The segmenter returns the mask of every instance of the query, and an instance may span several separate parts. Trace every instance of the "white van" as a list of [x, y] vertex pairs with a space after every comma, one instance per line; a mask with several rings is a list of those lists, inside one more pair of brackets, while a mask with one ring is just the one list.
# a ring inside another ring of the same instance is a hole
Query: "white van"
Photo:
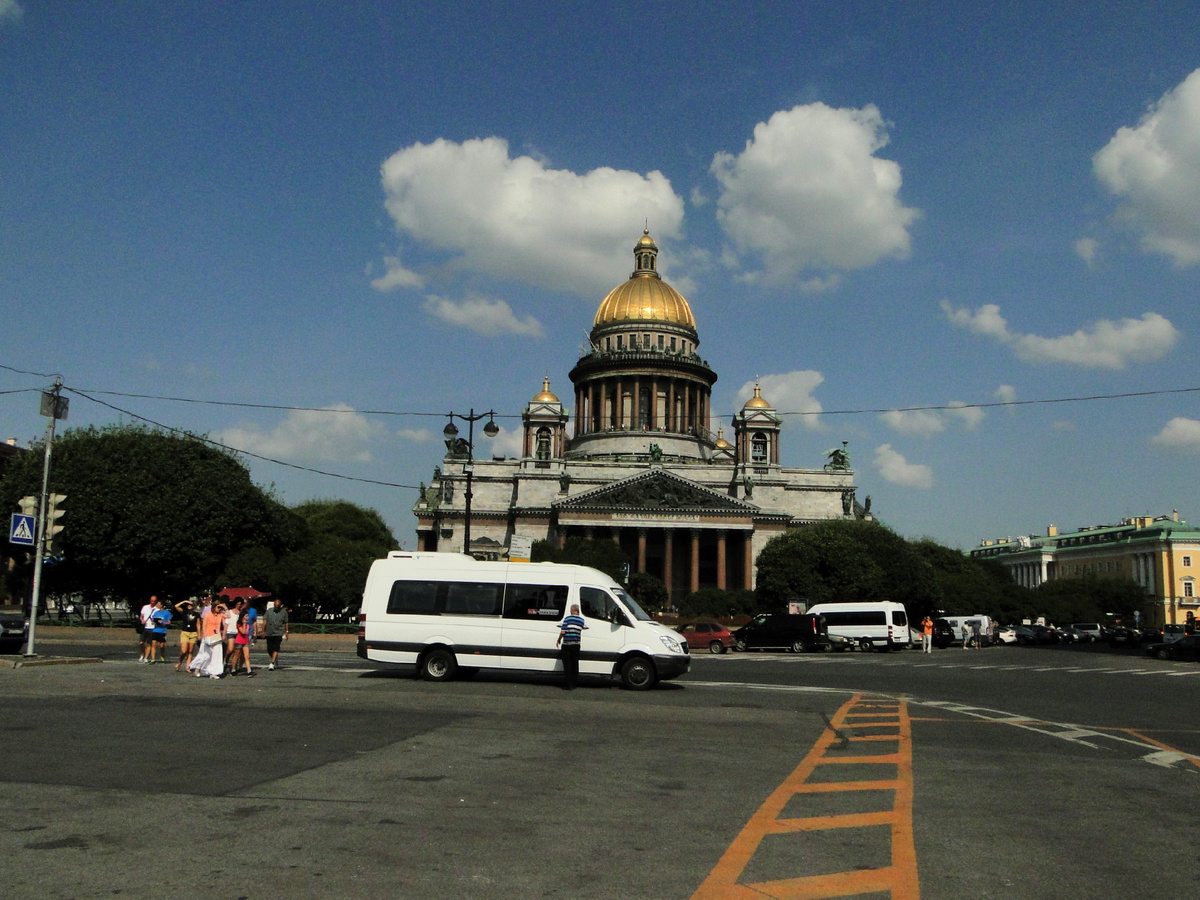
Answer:
[[817, 604], [809, 608], [808, 613], [823, 615], [830, 634], [853, 640], [862, 650], [903, 648], [912, 645], [907, 614], [903, 604], [884, 601], [870, 602], [849, 602]]
[[579, 605], [586, 622], [579, 664], [579, 673], [618, 676], [627, 689], [643, 690], [688, 671], [690, 658], [686, 641], [651, 618], [611, 577], [588, 567], [547, 563], [482, 562], [463, 554], [392, 551], [387, 558], [375, 561], [368, 574], [359, 616], [358, 656], [375, 662], [415, 666], [419, 675], [434, 681], [449, 680], [460, 670], [465, 674], [485, 668], [517, 671], [562, 672], [557, 645], [561, 621], [573, 603]]
[[948, 616], [942, 617], [952, 628], [956, 641], [961, 642], [963, 638], [963, 630], [964, 625], [973, 636], [975, 624], [979, 624], [981, 639], [981, 644], [987, 645], [997, 643], [996, 630], [996, 623], [985, 615], [978, 614], [967, 616]]

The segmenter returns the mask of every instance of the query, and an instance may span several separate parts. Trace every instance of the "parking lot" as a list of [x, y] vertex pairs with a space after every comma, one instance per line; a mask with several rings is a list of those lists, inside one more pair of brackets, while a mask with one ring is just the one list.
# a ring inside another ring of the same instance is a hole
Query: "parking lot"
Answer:
[[1194, 698], [1200, 666], [1099, 647], [995, 647], [979, 651], [697, 654], [689, 676], [646, 693], [632, 693], [593, 678], [569, 695], [552, 678], [482, 674], [473, 681], [436, 685], [372, 668], [352, 654], [345, 638], [289, 642], [282, 671], [213, 683], [134, 663], [132, 634], [106, 642], [47, 629], [43, 649], [101, 656], [104, 663], [0, 670], [5, 762], [3, 800], [6, 897], [175, 896], [194, 890], [229, 897], [606, 897], [821, 896], [966, 897], [1191, 897], [1196, 856], [1189, 839], [1200, 782], [1200, 718]]

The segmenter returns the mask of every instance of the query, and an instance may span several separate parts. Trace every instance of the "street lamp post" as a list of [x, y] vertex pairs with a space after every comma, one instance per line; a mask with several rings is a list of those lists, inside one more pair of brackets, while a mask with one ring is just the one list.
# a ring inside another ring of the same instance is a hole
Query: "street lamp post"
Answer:
[[[449, 422], [443, 431], [451, 456], [457, 456], [465, 449], [466, 457], [464, 472], [466, 477], [463, 552], [470, 555], [471, 529], [472, 482], [473, 476], [473, 427], [475, 422], [487, 418], [488, 422], [484, 427], [484, 434], [490, 438], [498, 435], [499, 429], [494, 420], [495, 412], [491, 410], [475, 415], [473, 407], [467, 415], [452, 412], [448, 414]], [[468, 423], [468, 436], [465, 442], [457, 438], [459, 432], [454, 423], [455, 417]]]

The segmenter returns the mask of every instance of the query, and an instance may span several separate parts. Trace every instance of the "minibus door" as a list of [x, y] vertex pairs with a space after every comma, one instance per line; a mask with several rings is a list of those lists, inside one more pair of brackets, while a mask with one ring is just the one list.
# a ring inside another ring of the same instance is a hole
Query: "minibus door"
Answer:
[[588, 628], [583, 632], [580, 663], [580, 673], [612, 675], [614, 666], [626, 641], [628, 626], [627, 615], [608, 592], [601, 588], [580, 587], [580, 608]]
[[556, 645], [560, 629], [560, 625], [567, 609], [568, 587], [564, 585], [524, 584], [510, 582], [506, 586], [501, 638], [504, 668], [544, 671], [562, 670]]

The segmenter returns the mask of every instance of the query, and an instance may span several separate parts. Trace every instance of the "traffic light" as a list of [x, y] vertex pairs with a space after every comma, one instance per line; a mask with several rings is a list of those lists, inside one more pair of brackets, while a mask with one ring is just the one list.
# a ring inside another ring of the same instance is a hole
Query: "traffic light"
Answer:
[[18, 501], [22, 515], [36, 516], [38, 505], [38, 499], [33, 496], [25, 496]]
[[62, 503], [66, 500], [66, 495], [53, 493], [48, 495], [47, 509], [45, 519], [45, 542], [43, 550], [46, 556], [53, 556], [53, 544], [55, 536], [63, 530], [64, 526], [57, 521], [66, 513], [62, 508]]

